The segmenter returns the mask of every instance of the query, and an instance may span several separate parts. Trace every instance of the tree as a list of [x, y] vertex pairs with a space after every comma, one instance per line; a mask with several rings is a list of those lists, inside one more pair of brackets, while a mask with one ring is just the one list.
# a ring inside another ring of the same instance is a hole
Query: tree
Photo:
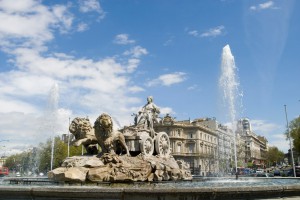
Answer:
[[[300, 154], [300, 116], [296, 118], [289, 123], [290, 134], [292, 139], [293, 139], [293, 149], [296, 153]], [[289, 139], [289, 136], [287, 130], [285, 133], [287, 139]]]
[[10, 156], [6, 159], [6, 161], [4, 165], [8, 167], [11, 171], [17, 171], [22, 173], [23, 174], [30, 173], [28, 172], [33, 172], [35, 168], [34, 166], [36, 166], [34, 158], [34, 148], [32, 151], [28, 149], [28, 150], [25, 151], [21, 153]]
[[[49, 138], [44, 145], [42, 142], [38, 147], [42, 150], [39, 152], [40, 156], [40, 160], [39, 171], [43, 172], [47, 172], [50, 171], [51, 165], [52, 138]], [[54, 137], [54, 143], [53, 162], [53, 169], [60, 167], [62, 163], [67, 156], [67, 144], [66, 144], [61, 140], [59, 136]], [[78, 147], [71, 146], [70, 149], [70, 156], [82, 155], [81, 154], [81, 147], [82, 146]]]
[[270, 166], [274, 166], [275, 165], [284, 159], [284, 153], [281, 151], [276, 147], [269, 147], [268, 152], [267, 150], [266, 156], [267, 164], [268, 162]]
[[[21, 153], [9, 156], [6, 160], [4, 166], [6, 166], [12, 171], [18, 171], [22, 173], [32, 172], [36, 174], [40, 172], [44, 172], [45, 173], [49, 171], [51, 167], [51, 151], [52, 139], [48, 138], [45, 143], [39, 143], [38, 147], [34, 147], [30, 150], [27, 150]], [[54, 139], [54, 152], [53, 165], [53, 169], [60, 167], [64, 160], [67, 156], [67, 144], [62, 141], [58, 135]], [[82, 154], [82, 146], [77, 147], [73, 146], [70, 146], [70, 156], [77, 156]], [[85, 148], [83, 153], [86, 153]]]

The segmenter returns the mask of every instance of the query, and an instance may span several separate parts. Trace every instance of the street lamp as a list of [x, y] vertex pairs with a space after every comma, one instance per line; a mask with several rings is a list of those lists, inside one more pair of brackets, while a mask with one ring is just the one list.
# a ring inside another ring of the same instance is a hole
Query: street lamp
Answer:
[[[70, 155], [70, 132], [68, 128], [68, 144], [67, 153], [67, 157], [71, 156]], [[69, 118], [69, 128], [70, 126], [70, 116]]]
[[291, 153], [292, 163], [294, 175], [295, 178], [296, 176], [295, 166], [294, 159], [292, 145], [290, 131], [289, 132], [289, 127], [287, 113], [286, 105], [284, 105], [285, 109], [286, 120], [287, 124], [288, 138], [289, 136], [289, 142]]

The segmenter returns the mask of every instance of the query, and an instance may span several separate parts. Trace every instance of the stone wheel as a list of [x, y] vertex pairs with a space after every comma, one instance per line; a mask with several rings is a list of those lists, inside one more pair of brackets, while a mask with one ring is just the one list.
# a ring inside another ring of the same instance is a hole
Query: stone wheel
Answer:
[[164, 132], [159, 132], [156, 137], [155, 142], [155, 149], [157, 154], [163, 157], [168, 157], [170, 154], [170, 143], [169, 136]]
[[154, 144], [153, 139], [149, 136], [145, 136], [141, 138], [140, 143], [140, 151], [146, 155], [147, 156], [153, 155], [154, 149]]

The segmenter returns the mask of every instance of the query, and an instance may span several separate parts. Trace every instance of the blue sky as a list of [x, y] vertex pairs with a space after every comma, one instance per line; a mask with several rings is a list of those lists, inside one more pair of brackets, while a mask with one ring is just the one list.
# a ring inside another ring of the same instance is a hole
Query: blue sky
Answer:
[[300, 108], [299, 80], [300, 70], [300, 36], [299, 15], [296, 11], [300, 6], [298, 1], [289, 0], [285, 1], [227, 0], [202, 1], [194, 0], [182, 1], [178, 0], [150, 1], [130, 0], [126, 1], [118, 0], [111, 1], [105, 0], [66, 1], [0, 0], [0, 140], [10, 140], [0, 142], [2, 154], [9, 155], [38, 144], [54, 134], [46, 128], [52, 124], [47, 107], [52, 88], [56, 88], [59, 95], [56, 126], [55, 133], [67, 133], [69, 118], [89, 116], [92, 122], [103, 112], [111, 114], [120, 125], [127, 125], [133, 122], [131, 115], [145, 104], [147, 96], [152, 95], [156, 104], [161, 108], [162, 115], [169, 113], [178, 119], [192, 119], [206, 117], [216, 117], [218, 121], [224, 124], [229, 122], [228, 116], [218, 84], [221, 73], [221, 56], [223, 47], [229, 43], [238, 70], [237, 74], [240, 83], [239, 87], [243, 94], [242, 107], [238, 107], [239, 117], [247, 117], [251, 120], [254, 132], [266, 137], [271, 145], [275, 145], [285, 152], [288, 148], [288, 144], [283, 135], [286, 126], [284, 106], [286, 103], [289, 121], [298, 116]]

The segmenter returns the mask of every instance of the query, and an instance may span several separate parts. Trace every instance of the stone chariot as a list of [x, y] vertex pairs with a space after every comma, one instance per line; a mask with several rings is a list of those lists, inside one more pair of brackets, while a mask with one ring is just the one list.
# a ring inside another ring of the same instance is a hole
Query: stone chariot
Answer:
[[171, 152], [170, 149], [170, 142], [169, 137], [166, 132], [161, 132], [155, 133], [153, 137], [149, 134], [149, 131], [145, 130], [139, 130], [134, 127], [126, 127], [123, 129], [123, 133], [125, 137], [126, 143], [130, 152], [134, 154], [137, 154], [142, 153], [146, 156], [157, 155], [161, 157], [169, 157]]
[[142, 153], [146, 156], [158, 155], [160, 157], [169, 157], [171, 152], [170, 147], [170, 142], [168, 134], [164, 132], [155, 132], [153, 126], [154, 123], [158, 123], [159, 120], [158, 115], [160, 112], [160, 108], [153, 103], [153, 97], [149, 96], [147, 99], [147, 104], [137, 113], [139, 114], [134, 114], [135, 118], [135, 123], [133, 126], [125, 127], [122, 131], [125, 137], [127, 147], [131, 153], [136, 154]]
[[[159, 123], [159, 108], [153, 103], [153, 99], [151, 96], [147, 98], [147, 103], [135, 116], [134, 125], [126, 126], [120, 130], [113, 130], [113, 119], [106, 113], [101, 114], [95, 121], [93, 128], [88, 119], [82, 118], [75, 118], [72, 122], [69, 128], [71, 133], [75, 136], [74, 145], [79, 146], [80, 144], [84, 145], [87, 151], [87, 155], [69, 157], [65, 159], [60, 167], [48, 172], [48, 179], [61, 182], [85, 182], [89, 183], [108, 182], [148, 181], [149, 182], [157, 181], [182, 180], [191, 180], [192, 178], [189, 167], [183, 160], [175, 160], [171, 153], [169, 136], [164, 132], [156, 132], [153, 127], [154, 123]], [[95, 143], [101, 147], [101, 152], [95, 150]]]

